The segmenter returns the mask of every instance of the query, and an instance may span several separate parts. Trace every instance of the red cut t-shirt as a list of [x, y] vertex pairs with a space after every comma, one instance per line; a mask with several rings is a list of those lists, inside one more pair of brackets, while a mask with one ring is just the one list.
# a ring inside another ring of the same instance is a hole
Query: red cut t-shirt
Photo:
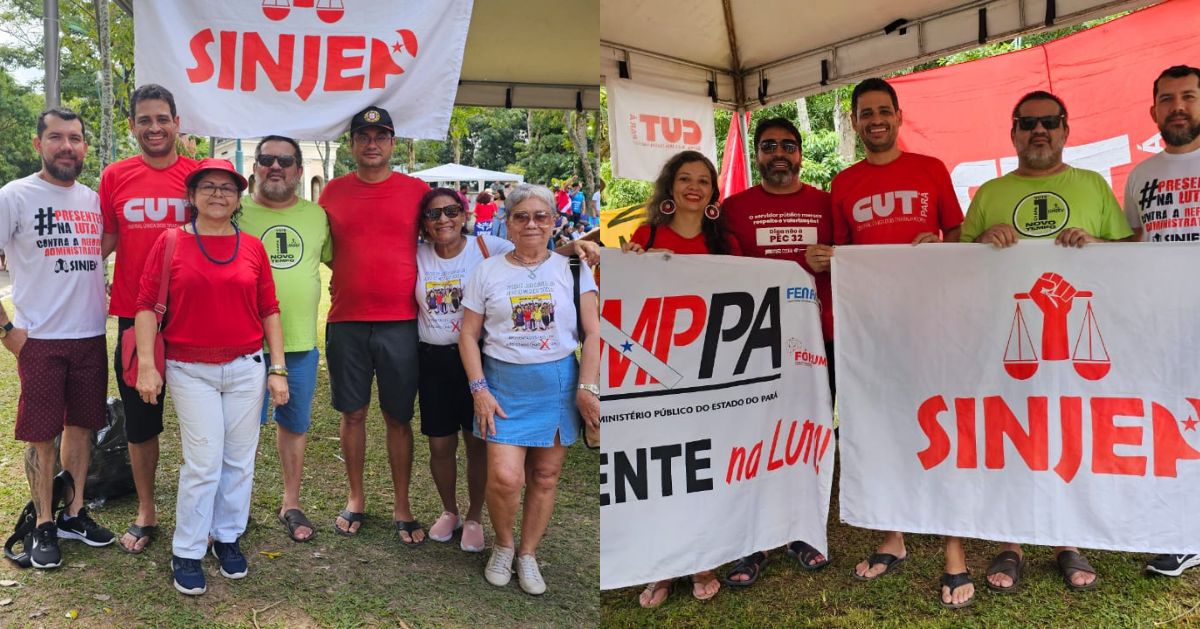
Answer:
[[771, 194], [759, 185], [729, 197], [722, 204], [727, 227], [739, 241], [744, 256], [788, 260], [798, 263], [814, 276], [820, 304], [823, 335], [827, 341], [832, 340], [833, 324], [830, 273], [814, 273], [803, 257], [809, 244], [831, 244], [833, 240], [830, 193], [803, 183], [798, 191], [788, 194]]
[[[195, 235], [180, 230], [170, 268], [163, 338], [166, 358], [186, 362], [221, 364], [241, 356], [262, 350], [264, 334], [262, 319], [280, 311], [270, 264], [261, 241], [244, 232], [237, 236], [202, 236], [204, 249], [214, 260], [227, 260], [233, 255], [238, 237], [237, 257], [229, 264], [217, 264], [208, 259], [200, 249]], [[165, 230], [149, 251], [136, 302], [136, 311], [153, 310], [159, 293], [166, 236]]]
[[160, 170], [147, 165], [140, 154], [111, 164], [102, 173], [98, 191], [104, 223], [104, 232], [118, 235], [109, 314], [121, 317], [134, 317], [139, 288], [147, 256], [158, 237], [165, 229], [190, 221], [186, 208], [186, 179], [195, 169], [199, 162], [186, 156], [179, 156], [171, 166]]
[[416, 319], [415, 282], [419, 200], [430, 187], [420, 180], [398, 173], [379, 183], [366, 183], [353, 172], [329, 181], [318, 202], [328, 214], [332, 241], [331, 284], [332, 302], [327, 321], [401, 321]]
[[474, 209], [475, 217], [477, 222], [491, 222], [497, 210], [497, 204], [490, 202], [483, 204], [477, 204]]
[[[711, 254], [703, 233], [690, 238], [684, 238], [667, 225], [660, 225], [655, 231], [655, 236], [652, 249], [665, 249], [677, 254]], [[650, 227], [647, 223], [637, 228], [629, 240], [647, 249], [651, 248], [650, 243]], [[741, 250], [735, 238], [727, 237], [730, 250], [729, 255], [742, 255]]]
[[904, 153], [887, 165], [877, 166], [863, 160], [840, 172], [833, 180], [831, 186], [834, 215], [834, 236], [836, 244], [910, 244], [920, 233], [946, 231], [959, 226], [963, 220], [963, 213], [956, 196], [950, 176], [944, 164], [936, 158], [914, 153]]

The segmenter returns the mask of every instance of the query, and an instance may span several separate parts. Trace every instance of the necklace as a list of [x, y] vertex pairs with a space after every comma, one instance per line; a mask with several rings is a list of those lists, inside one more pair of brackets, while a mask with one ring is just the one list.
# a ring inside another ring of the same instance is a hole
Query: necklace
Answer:
[[[536, 273], [544, 263], [550, 259], [550, 255], [548, 255], [539, 261], [535, 260], [526, 260], [520, 257], [515, 250], [509, 254], [515, 262], [526, 268], [526, 270], [530, 279], [536, 279]], [[527, 268], [531, 266], [534, 268]]]
[[235, 241], [234, 251], [228, 259], [224, 260], [217, 260], [210, 256], [204, 247], [202, 240], [196, 225], [196, 218], [193, 217], [191, 224], [199, 248], [202, 254], [211, 262], [215, 264], [222, 265], [232, 262], [237, 256], [240, 246], [240, 231], [236, 223], [232, 224], [234, 229]]

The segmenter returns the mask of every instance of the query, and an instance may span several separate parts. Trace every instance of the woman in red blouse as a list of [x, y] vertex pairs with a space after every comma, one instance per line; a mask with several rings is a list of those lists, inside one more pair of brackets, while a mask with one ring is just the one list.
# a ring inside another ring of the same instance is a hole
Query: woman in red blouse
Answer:
[[739, 244], [725, 229], [718, 201], [717, 172], [711, 161], [701, 153], [694, 151], [682, 151], [667, 161], [656, 180], [653, 194], [646, 204], [646, 220], [622, 248], [626, 251], [638, 252], [659, 250], [679, 254], [718, 254], [741, 255]]
[[[138, 363], [137, 391], [147, 403], [154, 404], [164, 382], [154, 362], [155, 308], [159, 295], [164, 258], [170, 250], [165, 323], [161, 332], [165, 345], [166, 377], [177, 412], [184, 460], [180, 472], [172, 564], [175, 587], [184, 594], [199, 595], [207, 589], [201, 563], [210, 539], [223, 576], [235, 579], [246, 575], [248, 567], [237, 541], [247, 526], [264, 383], [275, 405], [285, 404], [288, 394], [281, 325], [270, 264], [261, 241], [240, 231], [233, 220], [240, 209], [239, 196], [248, 184], [227, 160], [205, 159], [186, 180], [190, 224], [164, 231], [151, 250], [140, 285], [135, 321]], [[263, 364], [262, 352], [264, 336], [270, 353], [270, 368]]]

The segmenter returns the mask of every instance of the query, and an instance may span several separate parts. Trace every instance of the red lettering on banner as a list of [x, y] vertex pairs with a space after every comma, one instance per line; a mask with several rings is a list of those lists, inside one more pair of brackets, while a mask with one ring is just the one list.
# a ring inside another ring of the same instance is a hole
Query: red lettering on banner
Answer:
[[[704, 329], [706, 318], [707, 304], [701, 297], [693, 295], [663, 297], [662, 308], [662, 315], [659, 322], [658, 331], [653, 353], [661, 361], [668, 362], [670, 349], [672, 345], [679, 347], [690, 344], [699, 338]], [[688, 311], [691, 316], [691, 322], [687, 328], [675, 333], [675, 327], [677, 316], [680, 311]]]
[[[695, 120], [649, 114], [638, 114], [637, 119], [644, 131], [644, 141], [650, 143], [658, 142], [659, 134], [663, 141], [672, 144], [683, 144], [694, 145], [699, 144], [702, 138], [701, 126]], [[636, 128], [633, 136], [637, 137]]]
[[[820, 473], [819, 465], [827, 450], [832, 434], [832, 430], [816, 424], [811, 420], [805, 420], [802, 425], [799, 420], [790, 420], [786, 440], [781, 441], [783, 419], [779, 419], [775, 425], [768, 454], [766, 471], [770, 472], [783, 468], [808, 463], [810, 454], [813, 456], [813, 466], [816, 473]], [[731, 450], [726, 476], [726, 484], [755, 478], [758, 474], [764, 442], [759, 440], [748, 452], [743, 446], [734, 446]], [[799, 438], [795, 437], [797, 426], [801, 427]]]
[[213, 62], [207, 53], [207, 46], [215, 41], [214, 36], [210, 28], [195, 34], [190, 41], [189, 47], [197, 66], [186, 70], [189, 81], [193, 83], [199, 83], [207, 81], [213, 76], [215, 69]]
[[320, 62], [321, 40], [319, 36], [308, 35], [304, 37], [304, 51], [301, 82], [296, 91], [301, 100], [307, 100], [316, 87], [318, 79], [318, 70]]
[[[1005, 436], [1011, 441], [1028, 469], [1034, 471], [1046, 471], [1048, 464], [1048, 397], [1033, 396], [1026, 398], [1028, 425], [1027, 432], [1008, 404], [999, 396], [987, 396], [977, 402], [977, 398], [956, 398], [954, 406], [958, 450], [955, 466], [960, 469], [972, 469], [977, 466], [975, 435], [977, 423], [976, 404], [982, 403], [985, 438], [985, 465], [989, 470], [1010, 468], [1004, 457]], [[1114, 421], [1115, 417], [1145, 418], [1145, 401], [1140, 398], [1097, 397], [1089, 400], [1088, 407], [1091, 417], [1091, 473], [1147, 476], [1147, 455], [1118, 455], [1116, 446], [1146, 447], [1144, 425], [1118, 426]], [[1151, 402], [1151, 415], [1153, 475], [1157, 477], [1176, 477], [1178, 460], [1200, 460], [1200, 452], [1185, 440], [1178, 424], [1190, 425], [1195, 420], [1179, 421], [1162, 405]], [[1074, 396], [1059, 397], [1059, 416], [1061, 443], [1059, 459], [1053, 470], [1066, 483], [1072, 482], [1080, 468], [1084, 446], [1082, 426], [1083, 398]], [[923, 468], [928, 470], [945, 462], [953, 448], [947, 432], [938, 419], [948, 409], [944, 397], [938, 394], [923, 401], [916, 412], [917, 423], [930, 445], [915, 454]], [[1200, 417], [1200, 399], [1185, 398], [1197, 413]]]
[[258, 33], [246, 33], [243, 42], [241, 89], [245, 91], [255, 91], [257, 87], [257, 75], [256, 66], [261, 66], [276, 91], [291, 91], [291, 69], [293, 65], [295, 42], [295, 35], [281, 35], [278, 59], [273, 57]]
[[658, 116], [647, 114], [641, 114], [637, 117], [643, 125], [647, 142], [657, 142], [657, 128], [660, 117]]
[[[372, 89], [384, 89], [388, 75], [400, 75], [405, 71], [394, 61], [388, 43], [378, 39], [371, 39], [371, 51], [368, 87]], [[415, 55], [415, 44], [412, 51]]]
[[730, 484], [734, 481], [748, 480], [756, 477], [761, 457], [763, 442], [759, 441], [748, 453], [744, 447], [736, 446], [732, 448], [726, 476], [726, 484]]
[[347, 56], [347, 51], [365, 49], [365, 38], [353, 36], [332, 36], [327, 38], [327, 46], [325, 80], [324, 88], [329, 91], [361, 91], [363, 83], [362, 75], [347, 77], [342, 73], [346, 70], [362, 68], [363, 56]]
[[[643, 347], [653, 347], [654, 336], [662, 303], [662, 298], [650, 298], [645, 301], [636, 321], [633, 332], [630, 336]], [[610, 387], [619, 387], [624, 383], [625, 377], [632, 362], [616, 348], [610, 346], [608, 376]], [[602, 309], [603, 318], [619, 328], [622, 326], [621, 300], [605, 300]], [[638, 369], [635, 383], [642, 385], [646, 383], [648, 376], [643, 370]]]
[[221, 48], [220, 53], [220, 66], [217, 87], [221, 89], [232, 90], [234, 87], [234, 81], [236, 41], [237, 32], [222, 31], [220, 34]]

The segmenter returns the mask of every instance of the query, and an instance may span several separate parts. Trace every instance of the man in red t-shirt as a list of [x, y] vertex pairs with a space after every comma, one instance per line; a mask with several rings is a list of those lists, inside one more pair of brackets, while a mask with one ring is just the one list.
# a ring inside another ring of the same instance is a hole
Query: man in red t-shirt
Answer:
[[154, 404], [146, 404], [135, 389], [127, 386], [122, 378], [121, 333], [133, 324], [136, 309], [135, 304], [147, 255], [161, 232], [186, 222], [185, 180], [195, 169], [197, 161], [177, 153], [176, 145], [179, 123], [173, 95], [160, 85], [148, 84], [135, 89], [131, 97], [129, 127], [141, 150], [141, 154], [110, 164], [102, 173], [99, 190], [103, 219], [102, 254], [116, 253], [109, 314], [118, 317], [118, 339], [114, 359], [118, 389], [124, 405], [130, 457], [138, 500], [138, 512], [135, 520], [119, 541], [125, 550], [136, 553], [144, 550], [157, 526], [154, 492], [155, 476], [159, 453], [158, 435], [163, 431], [163, 391]]
[[[904, 121], [895, 90], [884, 79], [870, 78], [857, 85], [852, 94], [852, 123], [866, 151], [866, 158], [844, 170], [833, 179], [831, 186], [835, 243], [840, 244], [918, 244], [934, 242], [958, 242], [963, 215], [945, 165], [937, 158], [901, 151], [897, 144], [898, 131]], [[948, 607], [963, 607], [973, 600], [974, 588], [966, 569], [964, 552], [959, 538], [947, 537], [941, 602]], [[854, 577], [867, 582], [888, 573], [907, 558], [902, 532], [885, 532], [884, 540], [875, 553], [855, 566]], [[814, 269], [828, 270], [834, 252], [831, 246], [810, 247], [807, 256]]]
[[378, 378], [379, 403], [385, 419], [387, 447], [394, 485], [394, 519], [401, 541], [409, 546], [425, 542], [425, 532], [410, 510], [409, 489], [413, 450], [412, 418], [417, 387], [416, 260], [419, 200], [429, 188], [424, 182], [392, 171], [389, 163], [395, 142], [391, 117], [385, 109], [370, 107], [353, 116], [350, 127], [350, 149], [358, 169], [330, 181], [318, 201], [328, 215], [332, 240], [332, 305], [327, 319], [326, 348], [333, 407], [341, 413], [340, 441], [350, 486], [346, 509], [335, 519], [335, 530], [344, 535], [356, 535], [363, 521], [366, 503], [363, 482], [366, 437], [365, 420], [371, 397], [372, 379]]
[[[757, 124], [754, 135], [755, 156], [762, 183], [728, 198], [722, 205], [727, 228], [737, 240], [744, 256], [795, 261], [815, 276], [826, 354], [829, 360], [830, 383], [832, 387], [832, 304], [828, 269], [816, 273], [803, 258], [809, 246], [831, 243], [833, 238], [830, 210], [830, 194], [800, 181], [799, 174], [802, 160], [800, 131], [786, 118], [764, 119]], [[728, 584], [748, 586], [755, 581], [767, 559], [767, 551], [759, 551], [738, 560], [727, 577]], [[828, 559], [812, 546], [802, 541], [792, 541], [787, 550], [805, 570], [816, 570], [828, 564]]]

